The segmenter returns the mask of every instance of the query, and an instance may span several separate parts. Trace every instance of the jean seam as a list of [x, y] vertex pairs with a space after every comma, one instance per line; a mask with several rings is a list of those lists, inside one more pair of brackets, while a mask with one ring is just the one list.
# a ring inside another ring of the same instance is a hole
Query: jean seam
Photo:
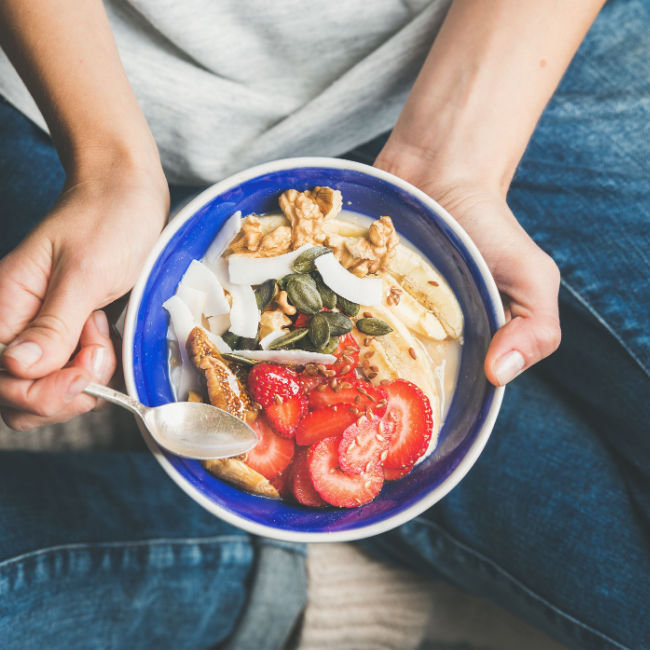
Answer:
[[248, 538], [238, 535], [220, 535], [222, 536], [187, 538], [155, 538], [143, 540], [134, 540], [118, 542], [79, 543], [58, 545], [44, 548], [22, 554], [0, 562], [0, 571], [26, 560], [66, 551], [81, 551], [97, 549], [132, 548], [150, 546], [206, 544], [221, 543], [246, 543]]
[[584, 308], [588, 310], [597, 320], [615, 339], [632, 359], [640, 368], [647, 377], [650, 378], [650, 369], [646, 367], [639, 357], [633, 352], [620, 335], [588, 300], [574, 287], [562, 277], [561, 283], [571, 294], [577, 300], [582, 304]]
[[565, 612], [532, 590], [494, 561], [454, 537], [446, 530], [436, 523], [423, 518], [417, 518], [414, 523], [423, 524], [434, 529], [448, 540], [458, 550], [472, 556], [479, 562], [489, 566], [513, 586], [555, 614], [611, 644], [620, 650], [633, 650], [627, 646], [621, 644], [605, 634]]

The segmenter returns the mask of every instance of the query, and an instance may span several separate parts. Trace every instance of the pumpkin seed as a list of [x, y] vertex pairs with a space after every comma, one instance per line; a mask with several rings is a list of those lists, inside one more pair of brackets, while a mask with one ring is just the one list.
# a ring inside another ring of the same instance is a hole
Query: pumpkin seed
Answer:
[[255, 296], [258, 308], [261, 310], [265, 308], [272, 300], [277, 290], [277, 282], [273, 279], [269, 279], [259, 286], [255, 291]]
[[323, 305], [321, 297], [314, 280], [308, 275], [300, 275], [289, 279], [286, 285], [286, 289], [289, 301], [301, 312], [308, 315], [312, 315], [316, 314], [322, 309]]
[[346, 299], [339, 295], [337, 295], [337, 306], [344, 314], [348, 316], [353, 317], [357, 315], [360, 309], [360, 305]]
[[359, 331], [370, 336], [380, 336], [388, 334], [394, 330], [383, 320], [376, 318], [363, 318], [356, 321], [356, 326]]
[[336, 336], [332, 336], [324, 347], [318, 350], [320, 352], [326, 354], [331, 354], [337, 349], [339, 342], [339, 338]]
[[222, 339], [233, 349], [241, 349], [239, 346], [240, 337], [236, 335], [230, 331], [226, 331], [222, 336]]
[[271, 350], [276, 350], [285, 348], [305, 337], [308, 334], [309, 328], [298, 328], [272, 341], [268, 348]]
[[330, 252], [330, 249], [324, 246], [315, 246], [304, 251], [301, 255], [296, 258], [292, 264], [292, 270], [298, 273], [309, 273], [313, 271], [315, 267], [314, 262], [315, 259], [320, 256]]
[[323, 313], [319, 313], [312, 318], [309, 329], [309, 337], [316, 348], [319, 349], [327, 344], [330, 338], [330, 326], [328, 320]]
[[340, 312], [322, 312], [321, 314], [329, 323], [331, 336], [339, 336], [348, 333], [353, 329], [353, 322]]
[[244, 350], [255, 350], [258, 346], [258, 337], [250, 338], [240, 337], [239, 340], [237, 349]]
[[324, 306], [330, 309], [335, 309], [337, 302], [337, 294], [323, 282], [322, 278], [318, 272], [314, 272], [312, 275], [316, 283], [317, 288], [319, 292]]
[[295, 278], [299, 278], [304, 277], [305, 274], [297, 273], [291, 273], [284, 276], [278, 281], [278, 285], [281, 290], [286, 290], [287, 285], [289, 281]]
[[222, 353], [222, 357], [227, 360], [241, 365], [248, 366], [253, 366], [260, 362], [255, 360], [239, 355], [235, 353]]

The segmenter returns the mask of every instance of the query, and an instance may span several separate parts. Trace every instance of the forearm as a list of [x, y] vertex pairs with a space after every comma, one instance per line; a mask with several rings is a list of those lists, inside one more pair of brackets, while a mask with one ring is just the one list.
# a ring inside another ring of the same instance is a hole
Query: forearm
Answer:
[[101, 0], [56, 0], [3, 0], [0, 4], [0, 43], [26, 84], [44, 116], [64, 166], [69, 175], [85, 172], [103, 174], [111, 168], [132, 166], [145, 173], [162, 177], [157, 150], [147, 124], [125, 74]]
[[410, 165], [422, 165], [423, 159], [430, 167], [430, 176], [454, 180], [458, 184], [483, 182], [505, 194], [515, 170], [541, 114], [584, 36], [605, 0], [588, 0], [545, 2], [531, 0], [455, 0], [416, 82], [382, 157], [384, 166], [408, 176]]

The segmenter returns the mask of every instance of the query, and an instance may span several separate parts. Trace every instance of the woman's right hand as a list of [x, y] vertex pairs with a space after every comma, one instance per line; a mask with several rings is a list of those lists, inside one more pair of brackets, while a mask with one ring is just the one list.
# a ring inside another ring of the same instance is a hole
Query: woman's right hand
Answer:
[[130, 290], [167, 217], [169, 201], [168, 189], [161, 168], [151, 171], [117, 165], [108, 167], [100, 173], [72, 179], [50, 213], [15, 250], [0, 260], [0, 342], [8, 346], [1, 359], [6, 372], [0, 372], [0, 413], [9, 427], [20, 430], [66, 420], [94, 407], [97, 401], [81, 392], [90, 380], [108, 383], [116, 367], [116, 358], [110, 338], [106, 316], [99, 310]]

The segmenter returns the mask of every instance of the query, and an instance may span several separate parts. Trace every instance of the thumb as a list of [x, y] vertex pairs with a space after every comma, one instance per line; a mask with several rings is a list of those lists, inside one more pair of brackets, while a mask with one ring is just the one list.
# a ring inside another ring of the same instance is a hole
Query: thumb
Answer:
[[485, 372], [490, 382], [496, 385], [505, 385], [528, 368], [551, 354], [558, 348], [561, 338], [558, 304], [558, 295], [560, 280], [559, 272], [556, 265], [544, 254], [531, 255], [511, 267], [515, 269], [507, 294], [510, 299], [508, 310], [513, 317], [496, 332], [490, 344], [485, 361]]
[[3, 357], [4, 366], [15, 376], [30, 379], [42, 377], [64, 366], [70, 359], [77, 346], [83, 325], [95, 306], [91, 300], [92, 293], [83, 274], [76, 272], [52, 276], [48, 289], [40, 309], [35, 317], [29, 324], [7, 347]]

